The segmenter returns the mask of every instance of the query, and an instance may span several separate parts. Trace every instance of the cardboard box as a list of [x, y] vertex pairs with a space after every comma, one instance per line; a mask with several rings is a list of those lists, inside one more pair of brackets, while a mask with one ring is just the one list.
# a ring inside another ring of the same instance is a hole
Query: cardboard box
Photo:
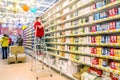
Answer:
[[24, 54], [17, 54], [17, 62], [21, 61], [24, 62], [25, 62], [26, 58], [26, 55]]
[[10, 54], [8, 58], [8, 64], [12, 62], [16, 62], [16, 56], [12, 54]]
[[22, 46], [10, 46], [10, 53], [13, 54], [23, 54], [24, 52], [24, 47]]

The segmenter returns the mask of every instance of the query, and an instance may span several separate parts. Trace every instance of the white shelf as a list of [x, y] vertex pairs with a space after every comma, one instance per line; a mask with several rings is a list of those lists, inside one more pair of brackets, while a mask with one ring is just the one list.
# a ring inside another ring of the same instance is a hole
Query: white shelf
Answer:
[[[111, 59], [116, 60], [120, 60], [120, 57], [112, 56], [101, 55], [95, 54], [88, 54], [81, 52], [77, 51], [73, 51], [61, 50], [55, 48], [47, 47], [47, 49], [49, 49], [57, 51], [70, 53], [80, 55], [89, 56], [102, 58]], [[52, 54], [50, 55], [54, 55], [56, 54]], [[62, 56], [62, 58], [63, 58], [63, 57]]]
[[86, 33], [76, 34], [66, 35], [54, 37], [55, 36], [50, 37], [46, 37], [46, 39], [61, 38], [70, 37], [82, 36], [86, 36], [97, 35], [107, 34], [118, 33], [120, 32], [120, 29], [116, 30], [111, 30], [105, 31], [93, 32]]
[[[82, 14], [76, 17], [71, 18], [67, 20], [63, 21], [59, 23], [54, 24], [45, 28], [46, 29], [56, 26], [62, 24], [75, 20], [81, 18], [88, 16], [93, 15], [93, 14], [98, 12], [107, 10], [113, 7], [119, 6], [120, 2], [120, 1], [116, 1], [118, 2], [112, 3], [110, 4], [97, 9], [85, 14]], [[69, 13], [71, 13], [70, 11]], [[61, 15], [60, 17], [62, 17]], [[64, 15], [63, 14], [63, 16], [64, 16]]]
[[70, 28], [66, 28], [58, 30], [50, 31], [51, 32], [47, 32], [44, 34], [48, 34], [57, 32], [69, 30], [78, 28], [82, 27], [86, 27], [87, 26], [88, 28], [88, 25], [91, 26], [95, 24], [101, 23], [104, 22], [113, 20], [118, 19], [120, 18], [120, 15], [116, 15], [116, 16], [104, 18], [105, 19], [95, 20], [95, 21], [82, 24], [80, 24], [76, 26], [71, 26]]
[[[63, 7], [59, 10], [53, 13], [44, 19], [42, 20], [45, 20], [49, 18], [53, 15], [63, 10], [68, 7], [73, 5], [80, 0], [74, 0], [72, 1], [67, 5]], [[47, 22], [43, 24], [46, 24], [50, 21]], [[61, 1], [62, 1], [63, 0], [61, 0]]]

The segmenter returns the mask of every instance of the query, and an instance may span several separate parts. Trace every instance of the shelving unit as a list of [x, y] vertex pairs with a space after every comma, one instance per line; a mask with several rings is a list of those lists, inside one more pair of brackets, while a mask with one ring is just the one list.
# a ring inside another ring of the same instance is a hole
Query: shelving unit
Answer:
[[[82, 64], [83, 65], [88, 66], [102, 70], [102, 71], [114, 73], [119, 75], [120, 77], [120, 68], [119, 69], [118, 67], [114, 69], [113, 70], [112, 63], [114, 63], [114, 66], [119, 65], [119, 68], [120, 66], [120, 34], [119, 36], [120, 30], [120, 0], [113, 1], [113, 2], [109, 0], [87, 0], [89, 1], [81, 0], [67, 0], [63, 4], [63, 0], [60, 0], [56, 5], [51, 8], [41, 16], [44, 21], [45, 21], [44, 26], [45, 24], [45, 35], [47, 47], [48, 50], [51, 63], [51, 67], [63, 74], [68, 75], [70, 78], [75, 79], [72, 75], [77, 71], [77, 67]], [[26, 44], [30, 45], [33, 36], [31, 35], [34, 33], [33, 29], [29, 28], [28, 28], [24, 31], [27, 37], [26, 42]], [[74, 67], [76, 69], [70, 72], [69, 70], [65, 72], [64, 73], [65, 70], [59, 65], [57, 63], [63, 64], [66, 68], [68, 68], [74, 69], [72, 68]], [[27, 49], [32, 47], [29, 47], [26, 45]], [[115, 12], [111, 12], [111, 14], [110, 15], [110, 10]], [[74, 63], [78, 65], [76, 66], [72, 64], [74, 64]], [[68, 64], [66, 67], [65, 63], [66, 64]], [[71, 63], [71, 66], [69, 66], [68, 65], [70, 65]], [[99, 6], [96, 5], [100, 4], [99, 5]], [[93, 62], [97, 61], [96, 62], [96, 63]], [[64, 4], [67, 3], [66, 5]]]

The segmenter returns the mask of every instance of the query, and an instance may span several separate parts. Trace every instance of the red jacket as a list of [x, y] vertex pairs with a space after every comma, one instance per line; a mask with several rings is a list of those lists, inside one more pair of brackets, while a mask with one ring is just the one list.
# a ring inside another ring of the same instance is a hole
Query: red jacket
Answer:
[[[43, 28], [39, 28], [36, 26], [41, 26], [41, 23], [37, 21], [34, 23], [34, 28], [36, 33], [34, 34], [38, 37], [40, 37], [44, 36], [44, 28], [42, 27]], [[37, 31], [36, 29], [37, 27]]]
[[12, 43], [12, 39], [10, 37], [9, 39], [9, 44], [11, 44]]

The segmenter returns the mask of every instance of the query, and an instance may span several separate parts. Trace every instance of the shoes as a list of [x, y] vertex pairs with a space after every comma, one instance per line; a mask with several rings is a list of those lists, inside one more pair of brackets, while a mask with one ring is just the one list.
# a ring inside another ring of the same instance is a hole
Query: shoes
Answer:
[[7, 57], [3, 58], [1, 59], [7, 59]]

